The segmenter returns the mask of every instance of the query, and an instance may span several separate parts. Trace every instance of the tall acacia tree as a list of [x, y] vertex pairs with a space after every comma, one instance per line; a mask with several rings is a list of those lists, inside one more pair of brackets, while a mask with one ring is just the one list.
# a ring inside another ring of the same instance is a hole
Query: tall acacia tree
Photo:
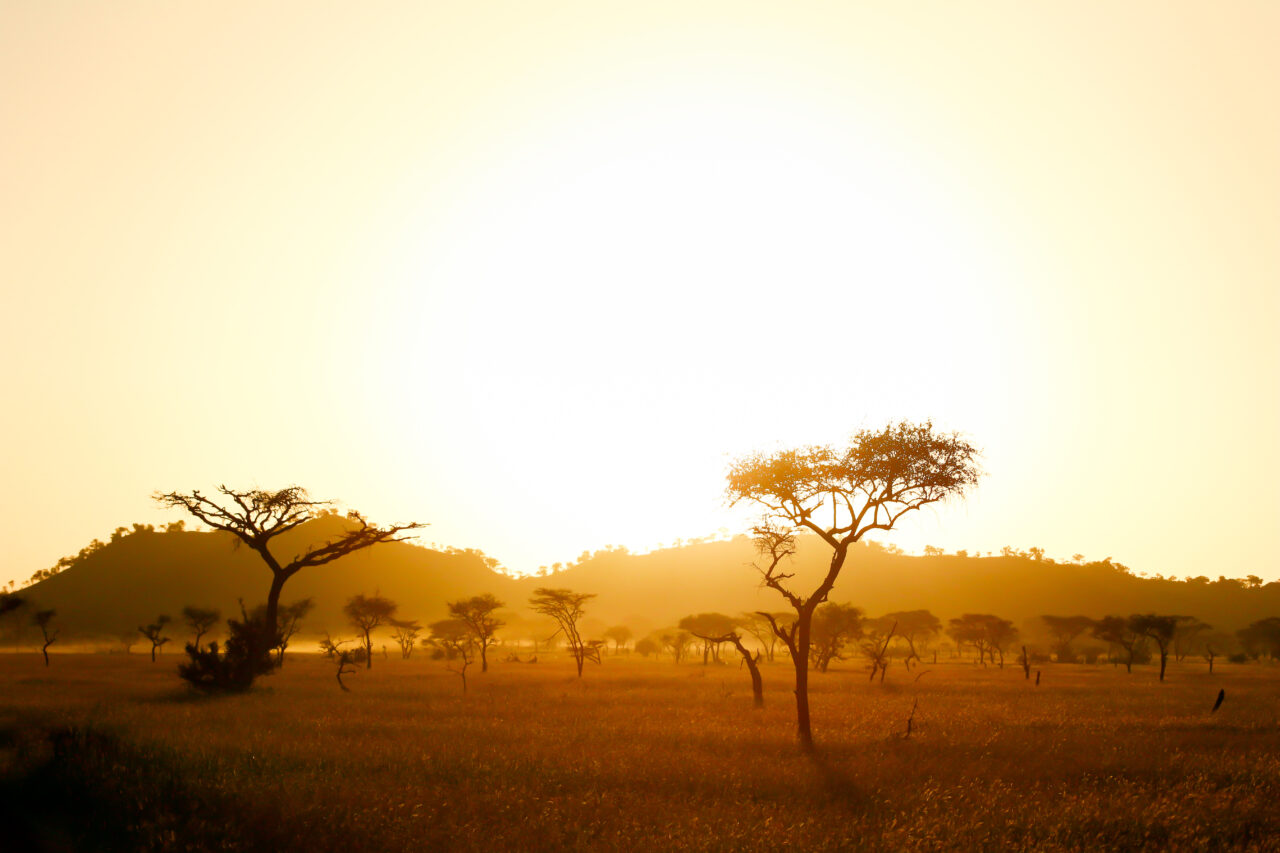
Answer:
[[563, 633], [568, 648], [576, 663], [578, 676], [582, 677], [585, 660], [591, 659], [599, 663], [598, 647], [583, 640], [578, 628], [578, 623], [585, 613], [584, 604], [597, 596], [595, 594], [579, 593], [564, 588], [537, 588], [530, 600], [531, 609], [554, 620], [559, 627], [553, 636]]
[[[813, 750], [808, 691], [808, 665], [813, 611], [826, 600], [846, 561], [850, 547], [871, 531], [892, 529], [907, 513], [964, 493], [979, 481], [978, 449], [958, 434], [937, 432], [931, 422], [916, 424], [905, 421], [878, 429], [857, 431], [845, 447], [816, 446], [750, 455], [734, 462], [728, 475], [727, 495], [732, 505], [746, 500], [763, 508], [767, 519], [754, 532], [766, 565], [758, 565], [765, 585], [779, 592], [796, 612], [795, 622], [784, 628], [771, 616], [771, 626], [788, 647], [795, 668], [798, 740], [803, 751]], [[795, 575], [781, 571], [781, 563], [794, 553], [796, 531], [816, 534], [833, 551], [826, 573], [809, 595], [796, 591], [786, 582]]]
[[474, 636], [480, 655], [482, 666], [481, 673], [487, 673], [487, 648], [494, 644], [496, 631], [504, 626], [505, 622], [493, 614], [505, 604], [490, 593], [448, 603], [448, 611], [452, 617], [466, 624]]
[[273, 574], [266, 602], [266, 627], [272, 636], [278, 629], [279, 600], [285, 582], [302, 569], [325, 564], [374, 545], [411, 538], [400, 534], [425, 526], [419, 523], [384, 526], [370, 524], [355, 510], [346, 513], [348, 525], [344, 531], [320, 545], [306, 547], [289, 561], [283, 561], [271, 550], [272, 540], [332, 510], [333, 501], [311, 500], [304, 488], [292, 486], [276, 491], [259, 490], [235, 491], [223, 485], [217, 488], [223, 499], [214, 500], [195, 490], [188, 492], [157, 493], [153, 499], [166, 506], [183, 509], [212, 528], [233, 534], [258, 554]]
[[359, 594], [349, 599], [343, 608], [343, 612], [353, 626], [357, 628], [364, 640], [366, 669], [371, 669], [372, 653], [371, 632], [391, 620], [398, 608], [394, 601], [376, 594], [372, 596]]

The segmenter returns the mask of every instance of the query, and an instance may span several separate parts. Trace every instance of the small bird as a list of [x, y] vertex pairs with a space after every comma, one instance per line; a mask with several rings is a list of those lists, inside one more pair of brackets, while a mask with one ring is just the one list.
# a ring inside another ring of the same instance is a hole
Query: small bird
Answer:
[[1216, 712], [1222, 704], [1224, 700], [1225, 696], [1225, 689], [1220, 689], [1219, 693], [1215, 702], [1212, 709], [1211, 713]]

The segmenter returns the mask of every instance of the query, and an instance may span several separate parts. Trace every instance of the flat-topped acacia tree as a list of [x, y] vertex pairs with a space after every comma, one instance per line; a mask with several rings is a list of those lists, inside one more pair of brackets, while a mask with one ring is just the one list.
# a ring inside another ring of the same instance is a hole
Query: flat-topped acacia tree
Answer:
[[[795, 670], [798, 740], [803, 751], [813, 750], [808, 693], [808, 666], [813, 611], [826, 600], [846, 561], [850, 547], [872, 530], [891, 530], [907, 513], [964, 493], [979, 481], [978, 450], [959, 434], [938, 432], [931, 422], [916, 424], [905, 421], [878, 429], [857, 431], [845, 447], [816, 446], [750, 455], [735, 461], [729, 470], [727, 495], [732, 505], [745, 500], [764, 508], [765, 519], [754, 531], [764, 565], [758, 565], [764, 584], [780, 593], [796, 612], [795, 621], [786, 626], [766, 613], [772, 628], [789, 650]], [[806, 532], [816, 535], [832, 550], [829, 566], [820, 583], [806, 596], [787, 584], [794, 574], [781, 571], [782, 564], [795, 553], [795, 534]]]
[[186, 493], [158, 493], [153, 497], [163, 505], [183, 509], [212, 528], [231, 533], [257, 553], [273, 574], [266, 602], [266, 628], [273, 637], [278, 629], [279, 600], [285, 581], [304, 568], [325, 564], [374, 545], [411, 538], [400, 534], [425, 526], [419, 523], [384, 526], [370, 524], [356, 511], [347, 512], [346, 519], [349, 525], [342, 533], [320, 545], [307, 547], [289, 561], [283, 561], [271, 549], [272, 540], [330, 511], [334, 502], [310, 499], [304, 488], [292, 486], [276, 491], [259, 490], [235, 491], [223, 485], [217, 490], [224, 498], [216, 501], [196, 490]]

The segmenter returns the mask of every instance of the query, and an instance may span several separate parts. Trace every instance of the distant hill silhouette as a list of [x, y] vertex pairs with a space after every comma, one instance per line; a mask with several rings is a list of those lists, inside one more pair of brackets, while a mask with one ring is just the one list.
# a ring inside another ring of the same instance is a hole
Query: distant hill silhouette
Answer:
[[[537, 586], [561, 586], [598, 595], [590, 605], [588, 631], [597, 631], [607, 624], [628, 623], [640, 631], [670, 625], [691, 612], [785, 609], [777, 593], [760, 587], [750, 540], [739, 537], [640, 554], [615, 549], [584, 556], [577, 564], [548, 576], [516, 578], [493, 571], [479, 552], [440, 552], [409, 543], [384, 544], [328, 565], [303, 570], [285, 586], [284, 602], [312, 596], [317, 608], [305, 622], [304, 635], [349, 633], [340, 609], [351, 595], [376, 591], [400, 603], [400, 616], [428, 622], [444, 618], [446, 601], [489, 591], [508, 603], [513, 623], [529, 624], [525, 602]], [[1153, 612], [1196, 616], [1221, 630], [1232, 631], [1264, 617], [1280, 615], [1280, 582], [1249, 588], [1240, 581], [1196, 582], [1141, 578], [1108, 561], [1075, 565], [1025, 557], [908, 556], [865, 543], [854, 548], [830, 599], [852, 602], [872, 614], [926, 607], [944, 620], [965, 612], [995, 613], [1020, 625], [1041, 614], [1093, 616]], [[235, 613], [239, 596], [251, 607], [264, 600], [271, 576], [255, 553], [221, 532], [138, 530], [87, 550], [64, 569], [22, 591], [42, 607], [55, 607], [66, 638], [114, 638], [166, 612], [178, 623], [184, 604], [221, 608], [224, 616]], [[794, 567], [797, 589], [808, 593], [826, 566], [830, 551], [811, 537], [802, 539]], [[277, 553], [290, 557], [305, 541], [323, 541], [341, 518], [319, 519], [282, 538]], [[186, 631], [177, 623], [168, 633], [177, 641]]]

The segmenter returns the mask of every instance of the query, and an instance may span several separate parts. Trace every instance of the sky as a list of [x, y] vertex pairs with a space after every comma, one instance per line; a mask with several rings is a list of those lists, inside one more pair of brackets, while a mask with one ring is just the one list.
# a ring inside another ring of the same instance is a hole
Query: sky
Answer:
[[1264, 2], [580, 3], [0, 2], [0, 354], [6, 366], [0, 433], [1, 582], [23, 579], [121, 525], [177, 520], [150, 499], [155, 491], [299, 485], [378, 521], [426, 521], [423, 543], [480, 548], [520, 572], [613, 544], [637, 549], [748, 527], [750, 512], [724, 506], [725, 470], [741, 453], [823, 442], [906, 417], [962, 432], [983, 449], [984, 481], [967, 499], [911, 518], [884, 539], [911, 551], [1042, 547], [1053, 557], [1112, 558], [1144, 573], [1280, 578], [1273, 533], [1280, 513], [1280, 53], [1280, 5]]

